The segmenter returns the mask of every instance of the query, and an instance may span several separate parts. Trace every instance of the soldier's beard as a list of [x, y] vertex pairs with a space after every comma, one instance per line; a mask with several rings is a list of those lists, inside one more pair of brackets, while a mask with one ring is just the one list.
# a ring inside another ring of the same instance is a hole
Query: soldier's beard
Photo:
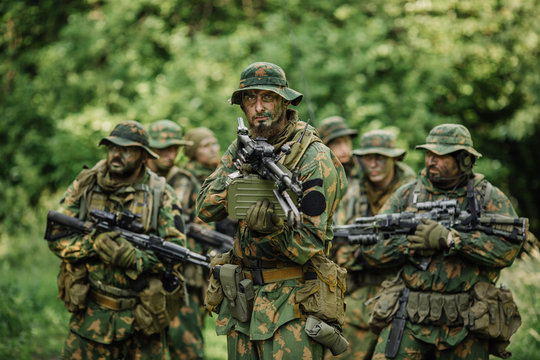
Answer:
[[268, 117], [272, 121], [267, 121], [259, 124], [250, 128], [250, 132], [253, 137], [263, 137], [267, 139], [267, 140], [272, 138], [279, 134], [285, 126], [287, 120], [285, 116], [284, 117], [282, 111], [276, 121], [273, 114], [267, 112], [263, 114]]
[[433, 184], [435, 186], [441, 189], [445, 190], [458, 187], [462, 182], [468, 178], [468, 174], [466, 173], [460, 172], [457, 176], [445, 177], [428, 173], [428, 178]]

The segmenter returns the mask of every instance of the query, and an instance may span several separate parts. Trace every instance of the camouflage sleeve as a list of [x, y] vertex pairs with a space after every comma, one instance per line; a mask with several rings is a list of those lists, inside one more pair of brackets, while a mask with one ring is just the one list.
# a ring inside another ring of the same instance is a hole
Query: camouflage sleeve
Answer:
[[233, 160], [236, 156], [237, 151], [236, 140], [229, 147], [221, 159], [220, 163], [214, 172], [206, 178], [198, 195], [196, 203], [196, 215], [202, 220], [206, 222], [213, 222], [218, 221], [224, 218], [228, 215], [227, 210], [227, 194], [226, 183], [229, 175], [236, 171]]
[[[487, 234], [481, 231], [461, 232], [451, 229], [455, 245], [449, 252], [451, 254], [459, 254], [467, 258], [471, 261], [489, 267], [506, 267], [511, 265], [521, 249], [522, 244], [514, 243], [502, 237]], [[498, 188], [494, 187], [486, 204], [486, 213], [484, 216], [493, 214], [504, 215], [512, 217], [518, 217], [508, 198]]]
[[161, 207], [159, 212], [158, 227], [158, 235], [167, 241], [170, 241], [185, 247], [186, 239], [184, 232], [185, 226], [182, 214], [182, 208], [178, 199], [174, 191], [170, 185], [166, 185], [165, 190], [163, 194]]
[[[363, 247], [360, 261], [365, 260], [370, 266], [382, 268], [388, 268], [397, 266], [405, 262], [408, 256], [407, 238], [404, 234], [399, 236], [395, 236], [370, 246]], [[379, 215], [392, 213], [403, 212], [405, 209], [407, 199], [414, 183], [409, 183], [398, 188], [390, 197], [380, 210]]]
[[[98, 256], [93, 247], [90, 234], [83, 235], [77, 234], [64, 236], [48, 242], [48, 245], [50, 249], [56, 256], [69, 262], [76, 262], [90, 258]], [[75, 197], [74, 195], [77, 190], [79, 185], [76, 179], [67, 189], [62, 198], [58, 211], [66, 215], [73, 217], [78, 217], [80, 204], [80, 199]], [[56, 228], [55, 233], [61, 232], [64, 230]]]
[[177, 177], [172, 185], [178, 199], [181, 205], [183, 213], [193, 220], [192, 214], [194, 210], [196, 197], [196, 186], [188, 176], [182, 175]]

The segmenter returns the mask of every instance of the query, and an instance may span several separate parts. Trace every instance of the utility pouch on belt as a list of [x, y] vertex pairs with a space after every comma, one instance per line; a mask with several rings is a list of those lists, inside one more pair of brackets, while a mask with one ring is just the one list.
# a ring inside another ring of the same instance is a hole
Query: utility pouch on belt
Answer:
[[311, 273], [316, 273], [317, 276], [313, 279], [306, 279], [304, 284], [300, 286], [295, 295], [295, 302], [298, 303], [305, 314], [310, 315], [329, 323], [336, 323], [343, 326], [345, 315], [345, 309], [344, 296], [346, 289], [346, 277], [347, 271], [322, 254], [316, 254], [305, 264], [303, 270], [304, 274]]
[[205, 298], [205, 306], [210, 316], [212, 312], [219, 313], [221, 304], [224, 297], [223, 288], [221, 284], [219, 276], [214, 273], [214, 269], [222, 265], [230, 263], [231, 259], [232, 250], [229, 250], [228, 252], [214, 256], [210, 262], [211, 271]]
[[332, 326], [317, 318], [312, 316], [308, 316], [306, 322], [305, 331], [309, 337], [330, 349], [334, 356], [338, 355], [346, 351], [349, 344], [346, 339], [336, 327]]
[[253, 282], [249, 279], [245, 279], [242, 270], [242, 266], [231, 264], [223, 264], [219, 271], [220, 279], [225, 297], [229, 300], [229, 305], [231, 316], [242, 322], [246, 322], [250, 320], [253, 308], [254, 298]]
[[473, 286], [473, 304], [471, 308], [470, 321], [469, 327], [478, 337], [490, 340], [490, 353], [503, 358], [511, 357], [511, 353], [506, 350], [508, 344], [511, 336], [517, 331], [521, 324], [521, 317], [516, 304], [514, 301], [510, 290], [505, 288], [497, 288], [495, 285], [488, 282], [479, 282]]
[[399, 274], [394, 279], [382, 281], [381, 289], [376, 296], [368, 301], [376, 301], [374, 305], [373, 310], [370, 316], [369, 325], [372, 331], [377, 334], [385, 327], [389, 324], [400, 305], [399, 300], [401, 293], [405, 289], [405, 285]]
[[63, 261], [60, 266], [60, 270], [57, 279], [58, 290], [59, 290], [58, 298], [62, 300], [67, 310], [73, 313], [83, 311], [86, 307], [87, 300], [90, 287], [87, 276], [88, 274], [85, 264], [76, 265]]
[[178, 313], [182, 304], [183, 292], [183, 287], [180, 283], [176, 288], [169, 292], [164, 289], [162, 281], [157, 278], [149, 278], [147, 287], [138, 294], [140, 302], [132, 311], [135, 319], [135, 329], [142, 332], [147, 336], [160, 332], [168, 326], [170, 322]]

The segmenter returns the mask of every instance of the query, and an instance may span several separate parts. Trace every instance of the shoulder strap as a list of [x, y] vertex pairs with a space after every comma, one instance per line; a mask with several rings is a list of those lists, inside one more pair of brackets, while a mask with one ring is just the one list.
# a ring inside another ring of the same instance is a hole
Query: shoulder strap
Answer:
[[[305, 132], [303, 130], [297, 132], [291, 142], [291, 152], [280, 160], [288, 169], [294, 170], [303, 156], [307, 150], [310, 144], [317, 142], [322, 142], [314, 133], [311, 129], [307, 128]], [[300, 142], [298, 141], [303, 134], [302, 140]]]
[[420, 178], [416, 178], [413, 190], [410, 194], [409, 192], [408, 203], [408, 207], [411, 208], [415, 208], [417, 203], [422, 199], [425, 192], [422, 182]]

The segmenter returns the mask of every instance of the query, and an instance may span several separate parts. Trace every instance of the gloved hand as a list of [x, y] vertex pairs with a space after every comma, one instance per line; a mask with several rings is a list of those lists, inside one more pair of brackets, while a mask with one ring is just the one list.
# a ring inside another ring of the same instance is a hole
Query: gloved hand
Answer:
[[274, 232], [280, 229], [283, 225], [283, 220], [277, 216], [274, 210], [274, 205], [266, 198], [258, 201], [254, 204], [248, 209], [246, 218], [247, 226], [252, 230], [261, 233], [266, 234]]
[[408, 236], [407, 238], [409, 242], [409, 249], [422, 250], [430, 249], [439, 250], [448, 247], [447, 242], [447, 238], [450, 231], [442, 225], [431, 219], [422, 219], [422, 224], [419, 224], [414, 234]]
[[118, 235], [121, 233], [117, 231], [112, 231], [99, 234], [95, 239], [93, 246], [95, 250], [105, 263], [127, 268], [134, 266], [136, 254], [134, 246], [126, 240]]

